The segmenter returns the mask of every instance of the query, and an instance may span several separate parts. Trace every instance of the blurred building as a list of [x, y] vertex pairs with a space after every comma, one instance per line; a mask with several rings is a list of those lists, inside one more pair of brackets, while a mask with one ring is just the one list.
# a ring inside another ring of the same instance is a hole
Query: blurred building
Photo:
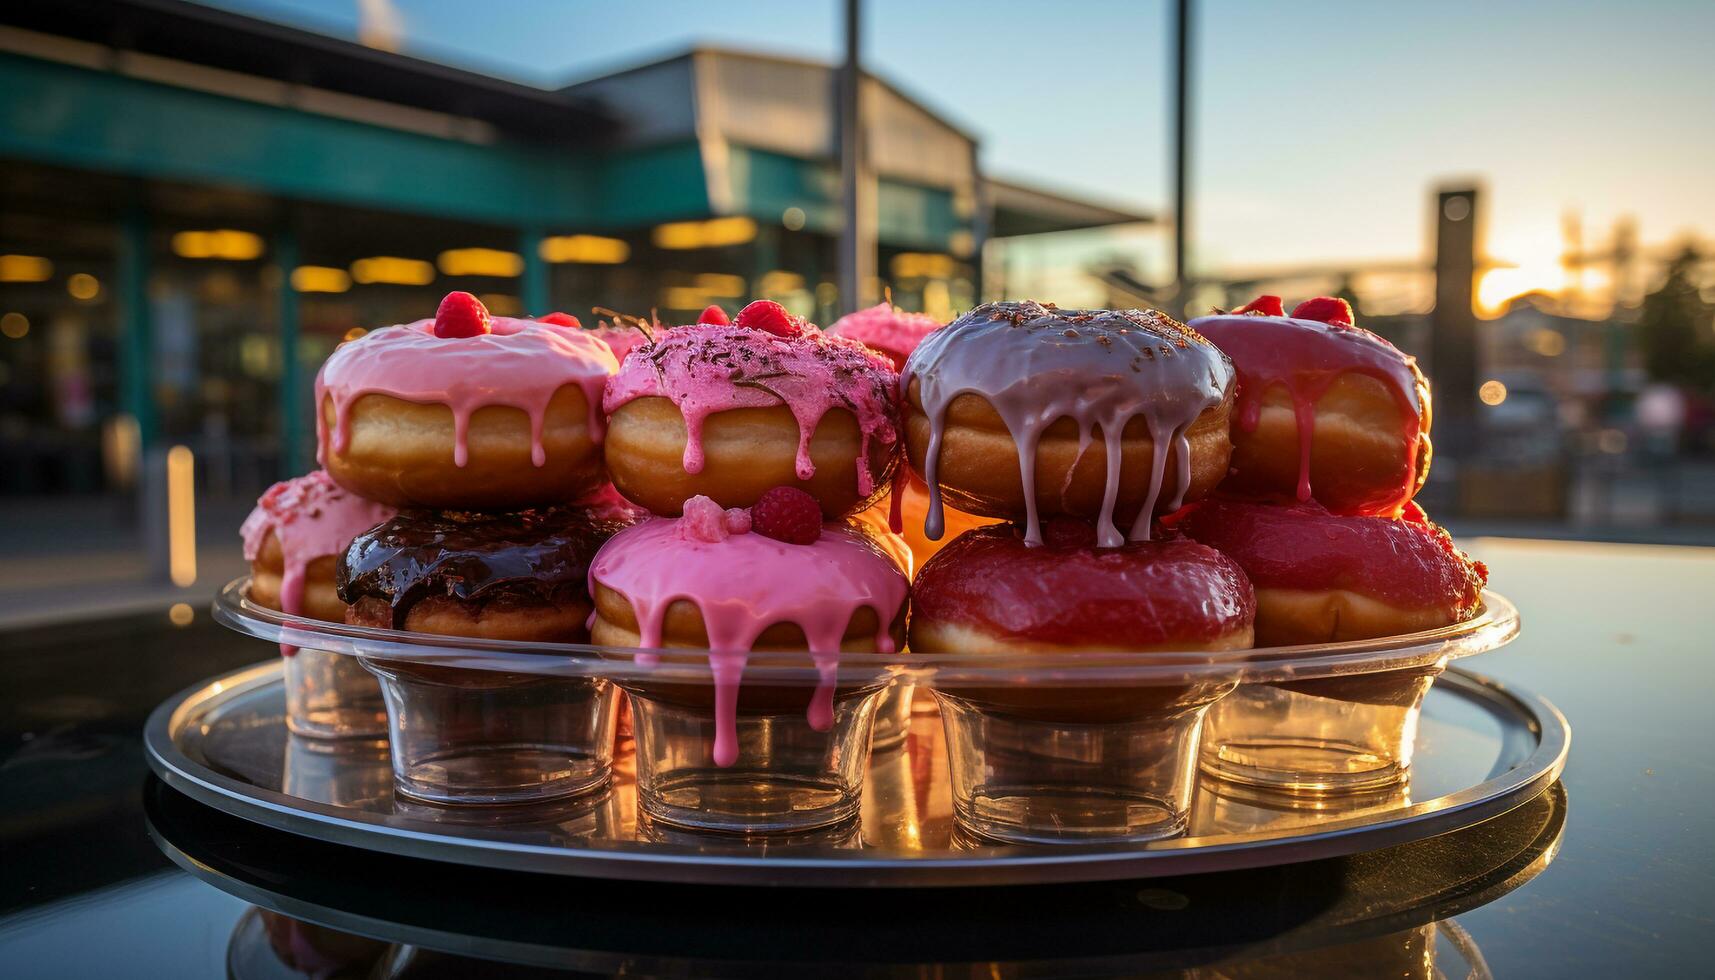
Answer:
[[[310, 464], [313, 373], [332, 347], [353, 331], [425, 316], [448, 289], [473, 291], [497, 313], [587, 312], [596, 305], [683, 321], [705, 306], [769, 297], [824, 322], [841, 306], [834, 275], [840, 207], [832, 69], [820, 64], [708, 48], [550, 92], [176, 0], [13, 0], [0, 6], [0, 488], [0, 494], [88, 492], [127, 482], [140, 449], [179, 443], [194, 449], [206, 489], [244, 491]], [[976, 139], [885, 81], [866, 78], [868, 152], [877, 174], [880, 282], [901, 306], [947, 315], [980, 297], [983, 246], [995, 238], [1149, 221], [1150, 217], [984, 177]]]

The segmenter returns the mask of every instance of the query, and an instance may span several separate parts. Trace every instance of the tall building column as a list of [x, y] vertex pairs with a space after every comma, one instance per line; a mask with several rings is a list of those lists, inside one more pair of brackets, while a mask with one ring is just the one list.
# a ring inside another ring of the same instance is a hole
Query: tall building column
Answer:
[[524, 263], [520, 287], [520, 301], [527, 316], [539, 316], [551, 311], [549, 269], [541, 254], [541, 249], [544, 233], [540, 227], [526, 227], [520, 231], [519, 250]]
[[303, 374], [299, 354], [300, 320], [298, 292], [292, 280], [293, 271], [299, 265], [299, 251], [295, 231], [287, 226], [276, 234], [273, 244], [275, 261], [280, 273], [277, 309], [278, 333], [281, 367], [277, 397], [280, 416], [281, 448], [279, 466], [281, 480], [296, 475], [303, 469], [308, 417], [303, 388]]
[[125, 211], [120, 228], [120, 246], [118, 250], [118, 294], [120, 310], [120, 333], [118, 351], [121, 408], [135, 424], [139, 448], [146, 450], [154, 445], [158, 437], [158, 418], [153, 379], [154, 348], [148, 283], [150, 271], [150, 225], [147, 213], [138, 205]]

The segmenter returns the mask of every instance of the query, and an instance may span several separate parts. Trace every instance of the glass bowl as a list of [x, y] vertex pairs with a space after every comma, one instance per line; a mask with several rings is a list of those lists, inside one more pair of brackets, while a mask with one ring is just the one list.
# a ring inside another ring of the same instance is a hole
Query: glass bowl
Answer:
[[[1261, 792], [1371, 793], [1403, 781], [1422, 693], [1449, 661], [1502, 647], [1519, 632], [1519, 614], [1505, 598], [1487, 591], [1477, 617], [1456, 626], [1375, 640], [1214, 652], [1111, 652], [1064, 654], [844, 654], [835, 659], [803, 653], [631, 649], [586, 645], [472, 640], [298, 619], [247, 602], [243, 578], [219, 593], [215, 619], [249, 635], [392, 665], [391, 670], [447, 669], [588, 685], [611, 684], [628, 693], [636, 727], [639, 808], [650, 820], [694, 832], [784, 834], [842, 825], [858, 812], [877, 708], [893, 692], [911, 685], [940, 704], [956, 815], [965, 830], [976, 837], [1031, 843], [1153, 840], [1181, 834], [1190, 823], [1195, 768]], [[1327, 758], [1354, 756], [1353, 746], [1386, 763], [1364, 779], [1329, 779]], [[580, 751], [612, 759], [611, 696], [606, 724], [579, 728]], [[395, 778], [408, 778], [394, 722]], [[462, 688], [448, 692], [450, 710], [478, 695]], [[1321, 710], [1306, 713], [1297, 699], [1314, 699]], [[1295, 745], [1293, 751], [1257, 751], [1278, 744]]]

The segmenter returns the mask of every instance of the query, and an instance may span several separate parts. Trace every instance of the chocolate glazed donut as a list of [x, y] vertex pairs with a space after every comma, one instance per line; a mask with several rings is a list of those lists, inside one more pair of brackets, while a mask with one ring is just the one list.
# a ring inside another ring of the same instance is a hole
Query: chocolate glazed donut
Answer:
[[906, 398], [906, 443], [912, 467], [924, 476], [931, 495], [925, 535], [938, 540], [943, 533], [942, 496], [969, 513], [1023, 521], [1026, 543], [1041, 543], [1040, 518], [1063, 514], [1095, 521], [1100, 547], [1149, 538], [1152, 518], [1205, 495], [1226, 475], [1231, 447], [1227, 430], [1235, 378], [1228, 358], [1198, 334], [1157, 311], [1062, 310], [1033, 302], [986, 304], [927, 337], [908, 360], [901, 378]]
[[[593, 518], [579, 507], [499, 514], [421, 511], [407, 511], [354, 540], [337, 570], [336, 588], [348, 607], [346, 622], [360, 626], [485, 639], [580, 643], [588, 639], [586, 623], [592, 608], [587, 589], [588, 563], [602, 544], [625, 524]], [[438, 672], [465, 685], [480, 680], [516, 682], [520, 677], [414, 664], [415, 673]]]

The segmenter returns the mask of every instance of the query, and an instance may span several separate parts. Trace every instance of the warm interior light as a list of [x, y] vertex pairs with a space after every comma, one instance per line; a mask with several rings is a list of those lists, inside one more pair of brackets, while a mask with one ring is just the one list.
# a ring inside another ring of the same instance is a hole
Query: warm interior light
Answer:
[[351, 278], [345, 270], [333, 267], [311, 266], [299, 266], [293, 270], [290, 279], [292, 287], [295, 291], [302, 293], [339, 293], [347, 291], [351, 285]]
[[802, 230], [806, 223], [806, 214], [803, 209], [793, 206], [785, 209], [782, 214], [782, 224], [787, 230], [794, 231]]
[[262, 237], [249, 232], [227, 229], [204, 231], [186, 231], [175, 233], [172, 239], [172, 250], [180, 257], [190, 259], [213, 259], [243, 261], [256, 259], [263, 254], [265, 246]]
[[519, 297], [507, 294], [493, 293], [479, 294], [478, 298], [491, 314], [502, 316], [520, 316], [523, 312], [523, 307]]
[[0, 333], [10, 339], [16, 340], [24, 338], [28, 334], [30, 327], [30, 322], [24, 314], [16, 312], [9, 312], [0, 317]]
[[484, 248], [465, 248], [444, 251], [439, 254], [438, 263], [441, 272], [450, 276], [474, 276], [515, 277], [521, 275], [524, 265], [522, 256], [513, 252]]
[[1546, 327], [1536, 329], [1531, 332], [1527, 340], [1527, 346], [1540, 356], [1549, 357], [1557, 357], [1564, 353], [1566, 348], [1566, 337], [1558, 331]]
[[85, 301], [92, 300], [99, 295], [101, 287], [100, 281], [93, 275], [85, 273], [76, 273], [67, 278], [67, 288], [69, 295], [78, 300]]
[[42, 282], [52, 277], [54, 265], [48, 259], [37, 256], [10, 254], [0, 255], [0, 282], [16, 283]]
[[1506, 400], [1508, 393], [1506, 386], [1500, 380], [1490, 380], [1483, 383], [1479, 389], [1479, 398], [1485, 404], [1491, 406], [1498, 406]]
[[760, 279], [758, 285], [758, 291], [760, 295], [772, 295], [797, 291], [804, 287], [805, 281], [802, 275], [782, 270], [773, 270], [764, 274]]
[[733, 298], [745, 296], [747, 287], [744, 276], [710, 273], [696, 275], [694, 282], [697, 289], [714, 296]]
[[359, 284], [390, 284], [419, 286], [433, 283], [436, 274], [434, 265], [426, 261], [388, 256], [380, 256], [356, 260], [351, 266], [351, 278]]
[[367, 329], [362, 327], [354, 326], [344, 333], [342, 337], [342, 342], [351, 342], [359, 339], [367, 334]]
[[169, 618], [173, 625], [181, 627], [190, 625], [194, 619], [194, 610], [188, 603], [174, 603], [169, 610]]
[[539, 253], [543, 260], [552, 263], [617, 264], [625, 262], [629, 256], [629, 245], [620, 239], [589, 235], [570, 235], [544, 238], [539, 247]]
[[952, 257], [944, 254], [907, 252], [896, 255], [892, 260], [891, 267], [895, 277], [901, 279], [922, 278], [943, 279], [952, 277], [956, 271], [956, 262]]
[[172, 582], [178, 587], [188, 587], [195, 584], [197, 576], [197, 564], [195, 522], [194, 455], [188, 447], [181, 445], [170, 448], [167, 455], [168, 536], [169, 548], [169, 574]]
[[661, 294], [661, 306], [673, 310], [697, 310], [709, 305], [711, 295], [696, 287], [666, 287]]
[[652, 237], [656, 246], [663, 249], [676, 250], [722, 247], [746, 243], [755, 238], [757, 228], [756, 222], [748, 217], [736, 216], [699, 221], [675, 222], [656, 226]]

